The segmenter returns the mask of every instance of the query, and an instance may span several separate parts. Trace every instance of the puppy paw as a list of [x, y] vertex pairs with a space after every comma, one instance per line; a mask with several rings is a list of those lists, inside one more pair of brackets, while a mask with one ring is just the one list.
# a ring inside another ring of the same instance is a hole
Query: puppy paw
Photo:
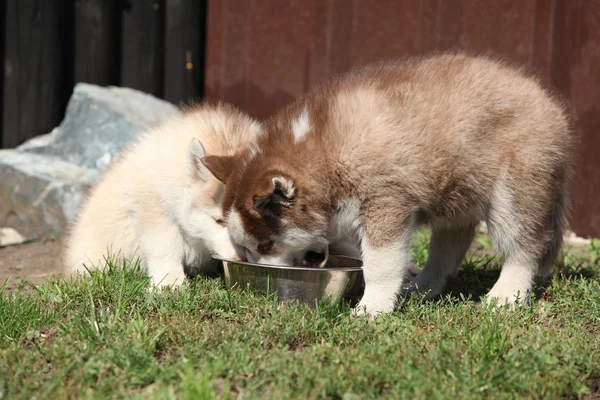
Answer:
[[372, 296], [363, 296], [363, 298], [355, 308], [353, 311], [353, 316], [368, 316], [372, 319], [380, 316], [384, 314], [392, 313], [394, 310], [396, 301], [393, 299], [372, 298]]

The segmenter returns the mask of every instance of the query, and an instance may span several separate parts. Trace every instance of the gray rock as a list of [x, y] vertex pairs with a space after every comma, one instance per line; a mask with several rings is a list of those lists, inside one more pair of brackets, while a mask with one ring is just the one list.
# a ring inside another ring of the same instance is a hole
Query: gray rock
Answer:
[[77, 84], [69, 102], [66, 115], [61, 124], [50, 133], [31, 139], [15, 149], [0, 151], [0, 246], [29, 241], [48, 236], [54, 236], [64, 232], [66, 226], [74, 220], [89, 187], [117, 154], [121, 151], [135, 138], [152, 126], [180, 112], [175, 106], [146, 94], [131, 89], [114, 87], [104, 88], [86, 84]]
[[[89, 185], [97, 174], [94, 170], [85, 169], [54, 157], [26, 153], [15, 150], [1, 150], [0, 155], [0, 210], [3, 216], [2, 225], [3, 230], [9, 228], [20, 237], [22, 242], [32, 240], [45, 236], [54, 235], [61, 233], [65, 225], [74, 219], [78, 207]], [[6, 243], [0, 242], [0, 245], [9, 244], [15, 244], [16, 238], [11, 240], [5, 239]]]
[[144, 93], [127, 88], [113, 87], [105, 88], [79, 82], [75, 87], [67, 108], [66, 116], [59, 126], [50, 133], [33, 139], [20, 146], [19, 150], [41, 154], [56, 156], [82, 167], [104, 170], [113, 158], [142, 131], [180, 112], [178, 108], [171, 104]]

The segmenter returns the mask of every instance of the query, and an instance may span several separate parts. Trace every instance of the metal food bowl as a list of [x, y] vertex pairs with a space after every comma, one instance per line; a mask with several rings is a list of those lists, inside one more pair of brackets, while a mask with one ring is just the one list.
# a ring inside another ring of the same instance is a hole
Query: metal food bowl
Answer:
[[361, 260], [343, 256], [330, 255], [326, 264], [323, 268], [292, 266], [281, 266], [261, 264], [225, 259], [214, 256], [214, 258], [223, 262], [224, 275], [227, 288], [234, 288], [249, 289], [264, 295], [275, 295], [280, 303], [290, 301], [298, 301], [314, 307], [317, 301], [324, 301], [332, 304], [343, 299], [350, 302], [356, 301], [361, 297], [364, 290], [364, 280]]

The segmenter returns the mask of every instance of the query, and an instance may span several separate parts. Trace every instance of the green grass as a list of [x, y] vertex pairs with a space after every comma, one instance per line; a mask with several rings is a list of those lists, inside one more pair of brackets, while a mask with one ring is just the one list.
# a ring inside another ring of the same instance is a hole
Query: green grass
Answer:
[[[428, 302], [414, 296], [402, 302], [397, 312], [370, 322], [365, 318], [351, 317], [348, 305], [311, 311], [307, 306], [277, 305], [273, 300], [240, 291], [226, 291], [221, 280], [200, 278], [179, 290], [147, 291], [149, 280], [134, 267], [113, 268], [73, 282], [53, 281], [31, 290], [3, 291], [0, 297], [0, 398], [125, 398], [190, 399], [239, 398], [250, 399], [323, 398], [349, 399], [378, 398], [434, 399], [491, 398], [584, 398], [600, 388], [600, 268], [594, 263], [565, 252], [559, 263], [557, 275], [537, 295], [543, 300], [513, 311], [485, 309], [475, 300], [491, 286], [499, 274], [498, 261], [477, 252], [469, 254], [461, 272], [454, 278], [445, 298]], [[427, 257], [427, 237], [423, 234], [413, 249], [418, 265]]]

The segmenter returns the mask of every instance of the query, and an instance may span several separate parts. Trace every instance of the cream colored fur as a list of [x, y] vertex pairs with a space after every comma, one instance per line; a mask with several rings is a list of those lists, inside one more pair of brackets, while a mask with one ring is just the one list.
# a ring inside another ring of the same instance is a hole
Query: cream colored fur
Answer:
[[237, 253], [222, 222], [220, 203], [224, 186], [209, 173], [199, 160], [206, 154], [230, 155], [239, 147], [248, 144], [260, 130], [259, 124], [228, 105], [196, 107], [151, 130], [121, 155], [93, 189], [69, 235], [64, 259], [67, 275], [91, 268], [103, 268], [105, 258], [111, 253], [118, 261], [124, 259], [133, 260], [139, 257], [156, 285], [179, 285], [185, 280], [184, 268], [211, 266], [211, 254], [216, 253], [229, 258], [237, 258]]

